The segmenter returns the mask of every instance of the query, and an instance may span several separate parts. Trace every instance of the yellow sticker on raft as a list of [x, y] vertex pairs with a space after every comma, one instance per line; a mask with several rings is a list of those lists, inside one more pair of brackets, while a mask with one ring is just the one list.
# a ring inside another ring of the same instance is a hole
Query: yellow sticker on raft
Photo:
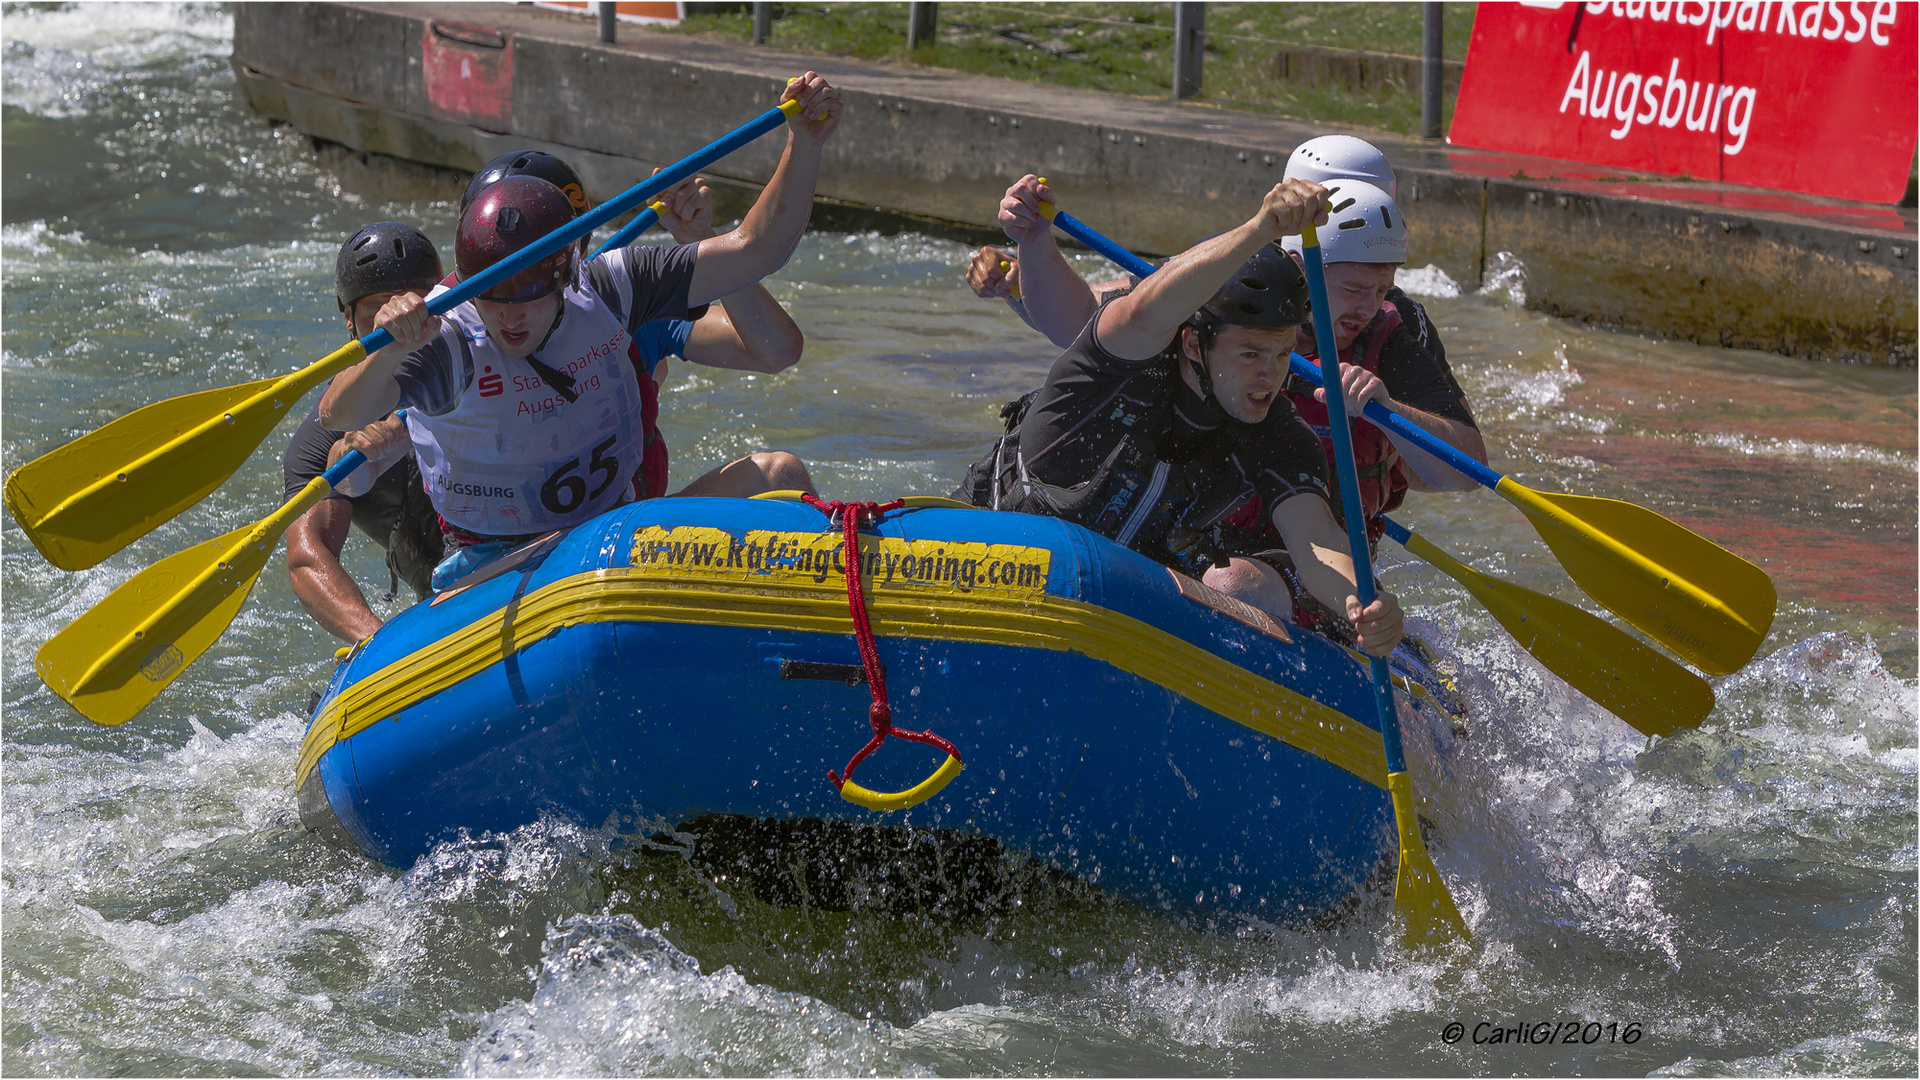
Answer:
[[[839, 532], [781, 532], [756, 530], [737, 536], [718, 528], [689, 526], [673, 528], [650, 526], [635, 531], [631, 560], [634, 572], [647, 576], [693, 577], [741, 582], [844, 582], [843, 535]], [[1044, 595], [1052, 552], [1048, 548], [983, 543], [912, 540], [861, 534], [860, 543], [862, 579], [869, 590], [901, 593], [929, 590], [958, 594], [1027, 598]]]

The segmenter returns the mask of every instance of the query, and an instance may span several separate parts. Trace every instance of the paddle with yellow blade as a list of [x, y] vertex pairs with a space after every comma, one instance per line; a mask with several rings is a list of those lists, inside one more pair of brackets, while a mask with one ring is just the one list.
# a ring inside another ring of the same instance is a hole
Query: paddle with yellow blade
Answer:
[[[1470, 569], [1420, 537], [1388, 521], [1388, 532], [1408, 550], [1454, 577], [1469, 589], [1522, 646], [1562, 679], [1643, 733], [1666, 735], [1679, 728], [1695, 726], [1711, 711], [1714, 699], [1710, 685], [1620, 629], [1572, 605]], [[1152, 274], [1155, 268], [1063, 211], [1044, 203], [1042, 209], [1061, 230], [1141, 278]], [[1305, 370], [1317, 385], [1318, 370], [1309, 366]], [[1300, 371], [1306, 362], [1295, 356], [1293, 370]], [[1368, 416], [1380, 407], [1370, 402]]]
[[1473, 570], [1393, 520], [1382, 517], [1387, 534], [1409, 552], [1439, 568], [1464, 586], [1521, 646], [1572, 687], [1647, 736], [1668, 736], [1678, 729], [1695, 727], [1710, 713], [1716, 700], [1712, 688], [1705, 680], [1606, 621], [1565, 602]]
[[[1607, 498], [1534, 491], [1474, 460], [1417, 425], [1374, 401], [1362, 413], [1367, 420], [1400, 436], [1507, 499], [1524, 513], [1572, 578], [1593, 599], [1703, 671], [1715, 674], [1733, 673], [1752, 659], [1765, 637], [1775, 614], [1776, 592], [1768, 575], [1755, 565], [1664, 517], [1631, 503]], [[1314, 385], [1322, 385], [1319, 367], [1295, 354], [1290, 369]]]
[[89, 719], [115, 726], [133, 717], [220, 637], [241, 607], [285, 529], [367, 460], [358, 450], [350, 450], [269, 517], [167, 557], [125, 582], [43, 645], [36, 656], [36, 671], [45, 684]]
[[[89, 568], [206, 497], [248, 458], [303, 394], [393, 341], [382, 328], [289, 375], [176, 397], [149, 405], [23, 465], [8, 477], [4, 489], [7, 505], [35, 547], [52, 564], [68, 571]], [[790, 100], [639, 184], [428, 302], [428, 311], [438, 315], [479, 294], [752, 141], [780, 127], [800, 106]]]
[[[1524, 512], [1574, 581], [1599, 603], [1703, 671], [1717, 675], [1735, 672], [1754, 656], [1769, 630], [1778, 600], [1771, 579], [1755, 565], [1654, 512], [1621, 500], [1534, 491], [1492, 470], [1376, 402], [1369, 402], [1363, 415], [1501, 495]], [[1137, 277], [1150, 275], [1154, 268], [1065, 212], [1043, 202], [1041, 211], [1066, 233]], [[1290, 369], [1319, 387], [1319, 368], [1295, 354]]]
[[[1399, 860], [1394, 899], [1395, 909], [1406, 921], [1405, 940], [1410, 947], [1432, 946], [1471, 936], [1446, 886], [1427, 852], [1416, 814], [1414, 789], [1404, 761], [1397, 710], [1393, 700], [1388, 666], [1382, 657], [1369, 656], [1377, 716], [1385, 750], [1389, 792], [1399, 836]], [[1336, 391], [1325, 394], [1357, 595], [1363, 608], [1375, 601], [1374, 580], [1344, 395]], [[1330, 312], [1321, 254], [1314, 225], [1310, 220], [1303, 228], [1303, 252], [1312, 311]], [[1315, 319], [1320, 356], [1337, 356], [1330, 318]]]

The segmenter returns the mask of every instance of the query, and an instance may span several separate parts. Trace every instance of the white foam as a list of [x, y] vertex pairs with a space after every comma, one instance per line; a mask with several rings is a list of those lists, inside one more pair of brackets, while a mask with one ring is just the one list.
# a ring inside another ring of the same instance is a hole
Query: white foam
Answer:
[[40, 116], [59, 117], [89, 112], [106, 82], [152, 66], [203, 58], [223, 57], [231, 51], [232, 15], [213, 4], [85, 3], [47, 9], [11, 6], [5, 16], [4, 88], [8, 103]]
[[869, 1026], [812, 997], [755, 986], [729, 967], [709, 976], [700, 972], [699, 963], [661, 935], [625, 914], [569, 917], [548, 932], [533, 997], [495, 1011], [481, 1022], [482, 1034], [467, 1047], [458, 1071], [468, 1076], [627, 1075], [898, 1075], [914, 1073]]
[[1395, 284], [1404, 292], [1414, 296], [1442, 298], [1460, 297], [1462, 291], [1460, 285], [1436, 265], [1430, 264], [1424, 267], [1412, 269], [1403, 268], [1395, 271]]

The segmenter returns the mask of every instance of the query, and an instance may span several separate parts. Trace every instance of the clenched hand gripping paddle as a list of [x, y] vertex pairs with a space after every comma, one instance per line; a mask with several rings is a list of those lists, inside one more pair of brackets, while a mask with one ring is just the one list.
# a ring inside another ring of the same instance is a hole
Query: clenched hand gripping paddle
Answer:
[[[1394, 901], [1396, 910], [1406, 921], [1405, 940], [1410, 947], [1433, 946], [1470, 935], [1445, 884], [1427, 852], [1416, 814], [1414, 789], [1404, 761], [1396, 706], [1393, 701], [1389, 670], [1384, 658], [1369, 656], [1378, 723], [1384, 744], [1388, 783], [1400, 844]], [[1325, 395], [1358, 598], [1364, 609], [1375, 601], [1366, 528], [1343, 393], [1336, 390]], [[1337, 356], [1330, 319], [1323, 315], [1330, 310], [1316, 228], [1310, 220], [1302, 232], [1307, 281], [1313, 310], [1320, 356]]]
[[[206, 497], [245, 461], [304, 393], [393, 341], [391, 335], [382, 328], [289, 375], [185, 395], [151, 404], [23, 465], [8, 477], [3, 491], [9, 508], [33, 544], [53, 565], [69, 571], [91, 567]], [[428, 310], [436, 316], [481, 293], [736, 150], [781, 126], [801, 106], [790, 100], [567, 224], [530, 246], [428, 302]]]

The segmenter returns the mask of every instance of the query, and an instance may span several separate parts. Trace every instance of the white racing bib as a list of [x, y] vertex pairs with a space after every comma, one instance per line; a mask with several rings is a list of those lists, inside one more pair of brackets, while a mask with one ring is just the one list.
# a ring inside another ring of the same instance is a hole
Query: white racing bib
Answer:
[[561, 293], [566, 310], [559, 328], [534, 356], [547, 366], [572, 377], [577, 398], [571, 402], [544, 381], [527, 360], [508, 358], [493, 344], [472, 304], [462, 304], [446, 315], [442, 330], [456, 366], [470, 353], [472, 374], [455, 407], [439, 417], [408, 410], [408, 429], [428, 492], [437, 511], [453, 526], [481, 536], [514, 536], [571, 527], [598, 515], [627, 498], [642, 456], [641, 397], [622, 320], [591, 290], [572, 285]]

